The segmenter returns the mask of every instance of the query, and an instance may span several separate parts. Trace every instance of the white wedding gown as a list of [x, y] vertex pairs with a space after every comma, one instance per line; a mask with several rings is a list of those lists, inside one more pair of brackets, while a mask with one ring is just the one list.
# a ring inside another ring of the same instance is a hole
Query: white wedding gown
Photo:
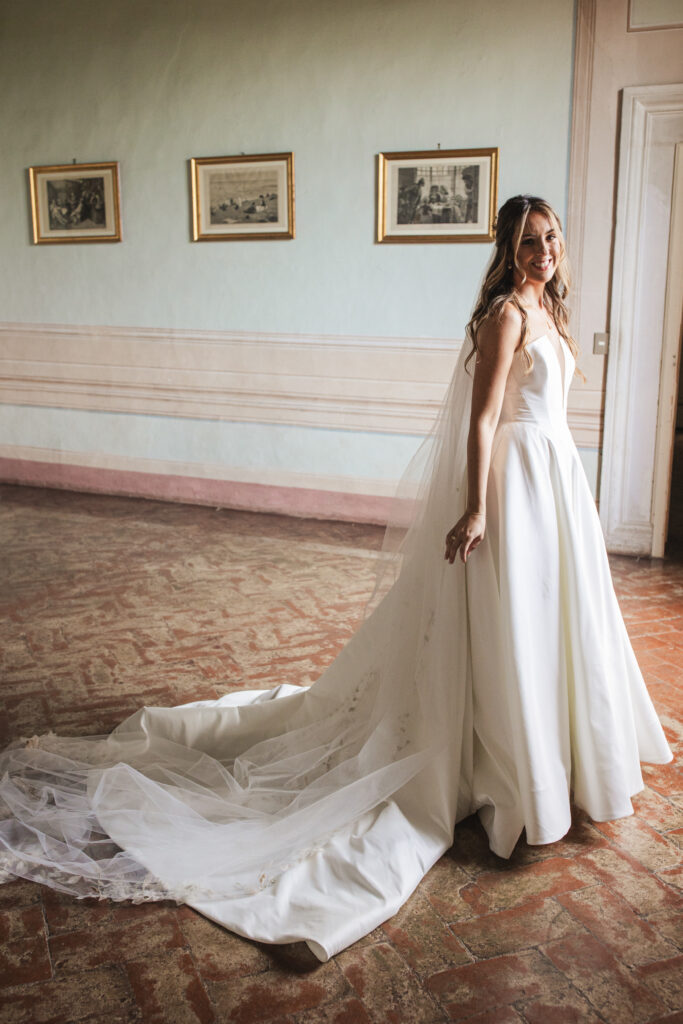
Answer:
[[6, 877], [25, 876], [79, 896], [182, 900], [236, 933], [267, 942], [305, 941], [323, 961], [392, 916], [451, 843], [455, 822], [477, 810], [495, 853], [508, 858], [523, 830], [532, 845], [558, 841], [570, 827], [570, 797], [596, 821], [632, 814], [631, 796], [643, 788], [640, 760], [664, 764], [672, 757], [637, 665], [615, 597], [597, 513], [566, 420], [566, 401], [575, 363], [561, 339], [544, 335], [528, 344], [535, 365], [527, 374], [522, 352], [515, 354], [493, 447], [487, 502], [487, 535], [465, 565], [444, 562], [444, 535], [463, 510], [468, 387], [460, 358], [442, 414], [429, 482], [405, 546], [399, 577], [338, 657], [313, 687], [241, 693], [177, 708], [143, 708], [106, 737], [68, 739], [50, 735], [17, 742], [2, 755], [0, 847]]

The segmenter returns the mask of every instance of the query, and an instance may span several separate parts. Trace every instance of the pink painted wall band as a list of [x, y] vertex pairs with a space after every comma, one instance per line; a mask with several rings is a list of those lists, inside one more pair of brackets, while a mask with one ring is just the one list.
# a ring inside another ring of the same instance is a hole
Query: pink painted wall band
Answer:
[[385, 497], [302, 488], [286, 487], [175, 475], [157, 474], [0, 457], [0, 482], [104, 494], [128, 496], [304, 517], [385, 525], [392, 500]]

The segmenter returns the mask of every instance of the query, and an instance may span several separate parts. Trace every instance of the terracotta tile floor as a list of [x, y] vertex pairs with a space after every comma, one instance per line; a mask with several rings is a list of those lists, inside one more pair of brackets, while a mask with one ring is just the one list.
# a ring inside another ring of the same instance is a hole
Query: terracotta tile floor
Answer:
[[[23, 881], [0, 888], [0, 1020], [8, 1022], [271, 1022], [275, 1024], [416, 1024], [467, 1019], [471, 1024], [683, 1022], [683, 968], [680, 889], [683, 812], [682, 743], [683, 564], [613, 559], [614, 576], [625, 617], [658, 711], [678, 756], [673, 765], [643, 768], [647, 787], [635, 800], [636, 816], [613, 823], [592, 823], [580, 812], [564, 841], [538, 849], [520, 842], [509, 863], [492, 856], [476, 819], [457, 826], [454, 844], [395, 918], [323, 966], [299, 946], [267, 947], [239, 939], [175, 903], [134, 906], [72, 900]], [[75, 734], [107, 731], [143, 703], [168, 705], [217, 696], [237, 683], [249, 687], [313, 680], [350, 636], [372, 579], [372, 553], [382, 537], [378, 528], [295, 520], [176, 505], [3, 486], [0, 490], [3, 740], [47, 730]]]

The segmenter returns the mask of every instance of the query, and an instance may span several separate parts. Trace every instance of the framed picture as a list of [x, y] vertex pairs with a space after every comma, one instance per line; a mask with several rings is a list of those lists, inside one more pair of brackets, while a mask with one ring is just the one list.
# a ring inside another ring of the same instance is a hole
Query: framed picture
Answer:
[[493, 226], [497, 202], [498, 148], [379, 153], [378, 161], [377, 196], [377, 241], [409, 243], [422, 242], [488, 242], [494, 239]]
[[115, 161], [99, 163], [35, 166], [29, 167], [29, 174], [34, 244], [46, 244], [84, 242], [121, 242], [119, 166]]
[[293, 239], [295, 235], [294, 208], [294, 170], [292, 152], [246, 156], [195, 158], [191, 160], [193, 241], [255, 240]]

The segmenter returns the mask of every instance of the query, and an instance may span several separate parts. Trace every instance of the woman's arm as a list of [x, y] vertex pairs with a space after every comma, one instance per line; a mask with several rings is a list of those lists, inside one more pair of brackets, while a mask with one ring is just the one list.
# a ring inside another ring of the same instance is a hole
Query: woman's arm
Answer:
[[507, 378], [515, 350], [519, 343], [522, 323], [521, 313], [509, 303], [505, 306], [501, 320], [484, 322], [478, 333], [478, 351], [475, 365], [470, 424], [467, 447], [468, 496], [466, 512], [447, 535], [445, 558], [452, 564], [459, 550], [464, 563], [471, 551], [478, 546], [485, 534], [486, 493], [493, 437], [499, 420]]

